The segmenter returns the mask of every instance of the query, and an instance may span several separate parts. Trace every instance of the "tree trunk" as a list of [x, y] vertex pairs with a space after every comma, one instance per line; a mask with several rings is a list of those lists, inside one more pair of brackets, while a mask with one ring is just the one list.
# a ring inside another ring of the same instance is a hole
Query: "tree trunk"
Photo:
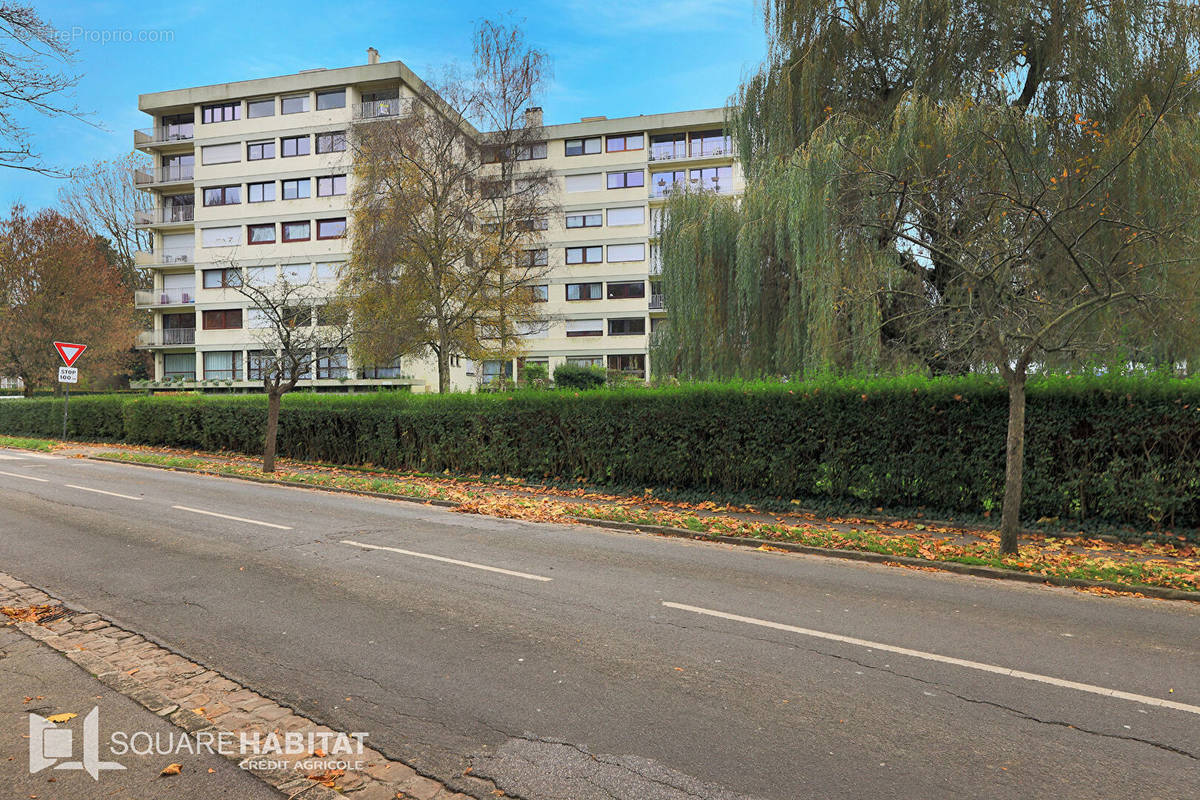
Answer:
[[275, 460], [279, 413], [281, 402], [281, 394], [274, 392], [268, 392], [268, 414], [264, 445], [263, 463], [262, 472], [267, 473], [273, 473], [275, 469]]
[[1020, 527], [1020, 507], [1022, 498], [1025, 434], [1026, 375], [1023, 369], [1006, 376], [1009, 392], [1009, 410], [1006, 446], [1006, 470], [1000, 534], [1000, 555], [1016, 554], [1018, 550], [1018, 539]]
[[450, 380], [448, 344], [444, 336], [439, 344], [437, 356], [438, 362], [439, 393], [444, 394], [450, 391]]

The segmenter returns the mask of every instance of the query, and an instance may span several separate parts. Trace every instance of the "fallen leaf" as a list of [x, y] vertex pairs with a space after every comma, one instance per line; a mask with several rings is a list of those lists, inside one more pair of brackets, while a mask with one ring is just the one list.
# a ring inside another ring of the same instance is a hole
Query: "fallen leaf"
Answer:
[[58, 723], [65, 722], [78, 716], [78, 714], [67, 712], [46, 717], [47, 720], [53, 723]]
[[160, 776], [169, 776], [181, 774], [181, 764], [177, 763], [171, 763], [160, 772]]

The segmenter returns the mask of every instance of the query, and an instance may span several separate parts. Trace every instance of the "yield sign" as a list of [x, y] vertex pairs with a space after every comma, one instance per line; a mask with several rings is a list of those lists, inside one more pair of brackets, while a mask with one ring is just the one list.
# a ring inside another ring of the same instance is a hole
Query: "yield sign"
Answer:
[[87, 345], [54, 341], [54, 345], [67, 367], [71, 367], [83, 352], [87, 349]]

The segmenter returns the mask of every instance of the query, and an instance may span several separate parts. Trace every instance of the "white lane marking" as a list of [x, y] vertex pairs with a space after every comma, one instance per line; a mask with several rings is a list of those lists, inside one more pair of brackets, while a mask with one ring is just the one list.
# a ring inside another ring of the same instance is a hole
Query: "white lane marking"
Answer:
[[241, 522], [284, 530], [292, 530], [292, 527], [283, 525], [229, 515], [188, 507], [178, 505], [174, 505], [172, 508], [205, 515]]
[[49, 480], [47, 479], [8, 472], [0, 471], [0, 475], [1, 475], [33, 481], [40, 482], [49, 482]]
[[547, 582], [552, 581], [552, 578], [490, 566], [440, 556], [391, 547], [366, 544], [351, 540], [341, 540], [343, 544], [369, 549], [386, 551], [472, 568], [498, 573], [531, 580]]
[[69, 488], [106, 495], [136, 501], [140, 500], [143, 498], [118, 493], [114, 492], [70, 484], [64, 484]]
[[1196, 714], [1200, 714], [1200, 706], [1192, 705], [1023, 671], [1019, 670], [932, 653], [820, 631], [678, 603], [663, 601], [664, 606], [681, 610], [775, 629], [843, 643], [981, 671], [1124, 700]]

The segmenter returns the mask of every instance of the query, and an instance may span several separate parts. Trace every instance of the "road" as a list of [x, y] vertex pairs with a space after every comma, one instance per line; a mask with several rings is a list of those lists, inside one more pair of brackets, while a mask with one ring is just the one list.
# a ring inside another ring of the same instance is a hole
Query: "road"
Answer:
[[1200, 797], [1200, 608], [1186, 603], [1093, 596], [1068, 590], [600, 530], [473, 516], [427, 506], [0, 450], [0, 569], [169, 643], [184, 653], [335, 728], [368, 731], [374, 746], [458, 787], [468, 766], [515, 796], [561, 800], [680, 798], [935, 797]]

